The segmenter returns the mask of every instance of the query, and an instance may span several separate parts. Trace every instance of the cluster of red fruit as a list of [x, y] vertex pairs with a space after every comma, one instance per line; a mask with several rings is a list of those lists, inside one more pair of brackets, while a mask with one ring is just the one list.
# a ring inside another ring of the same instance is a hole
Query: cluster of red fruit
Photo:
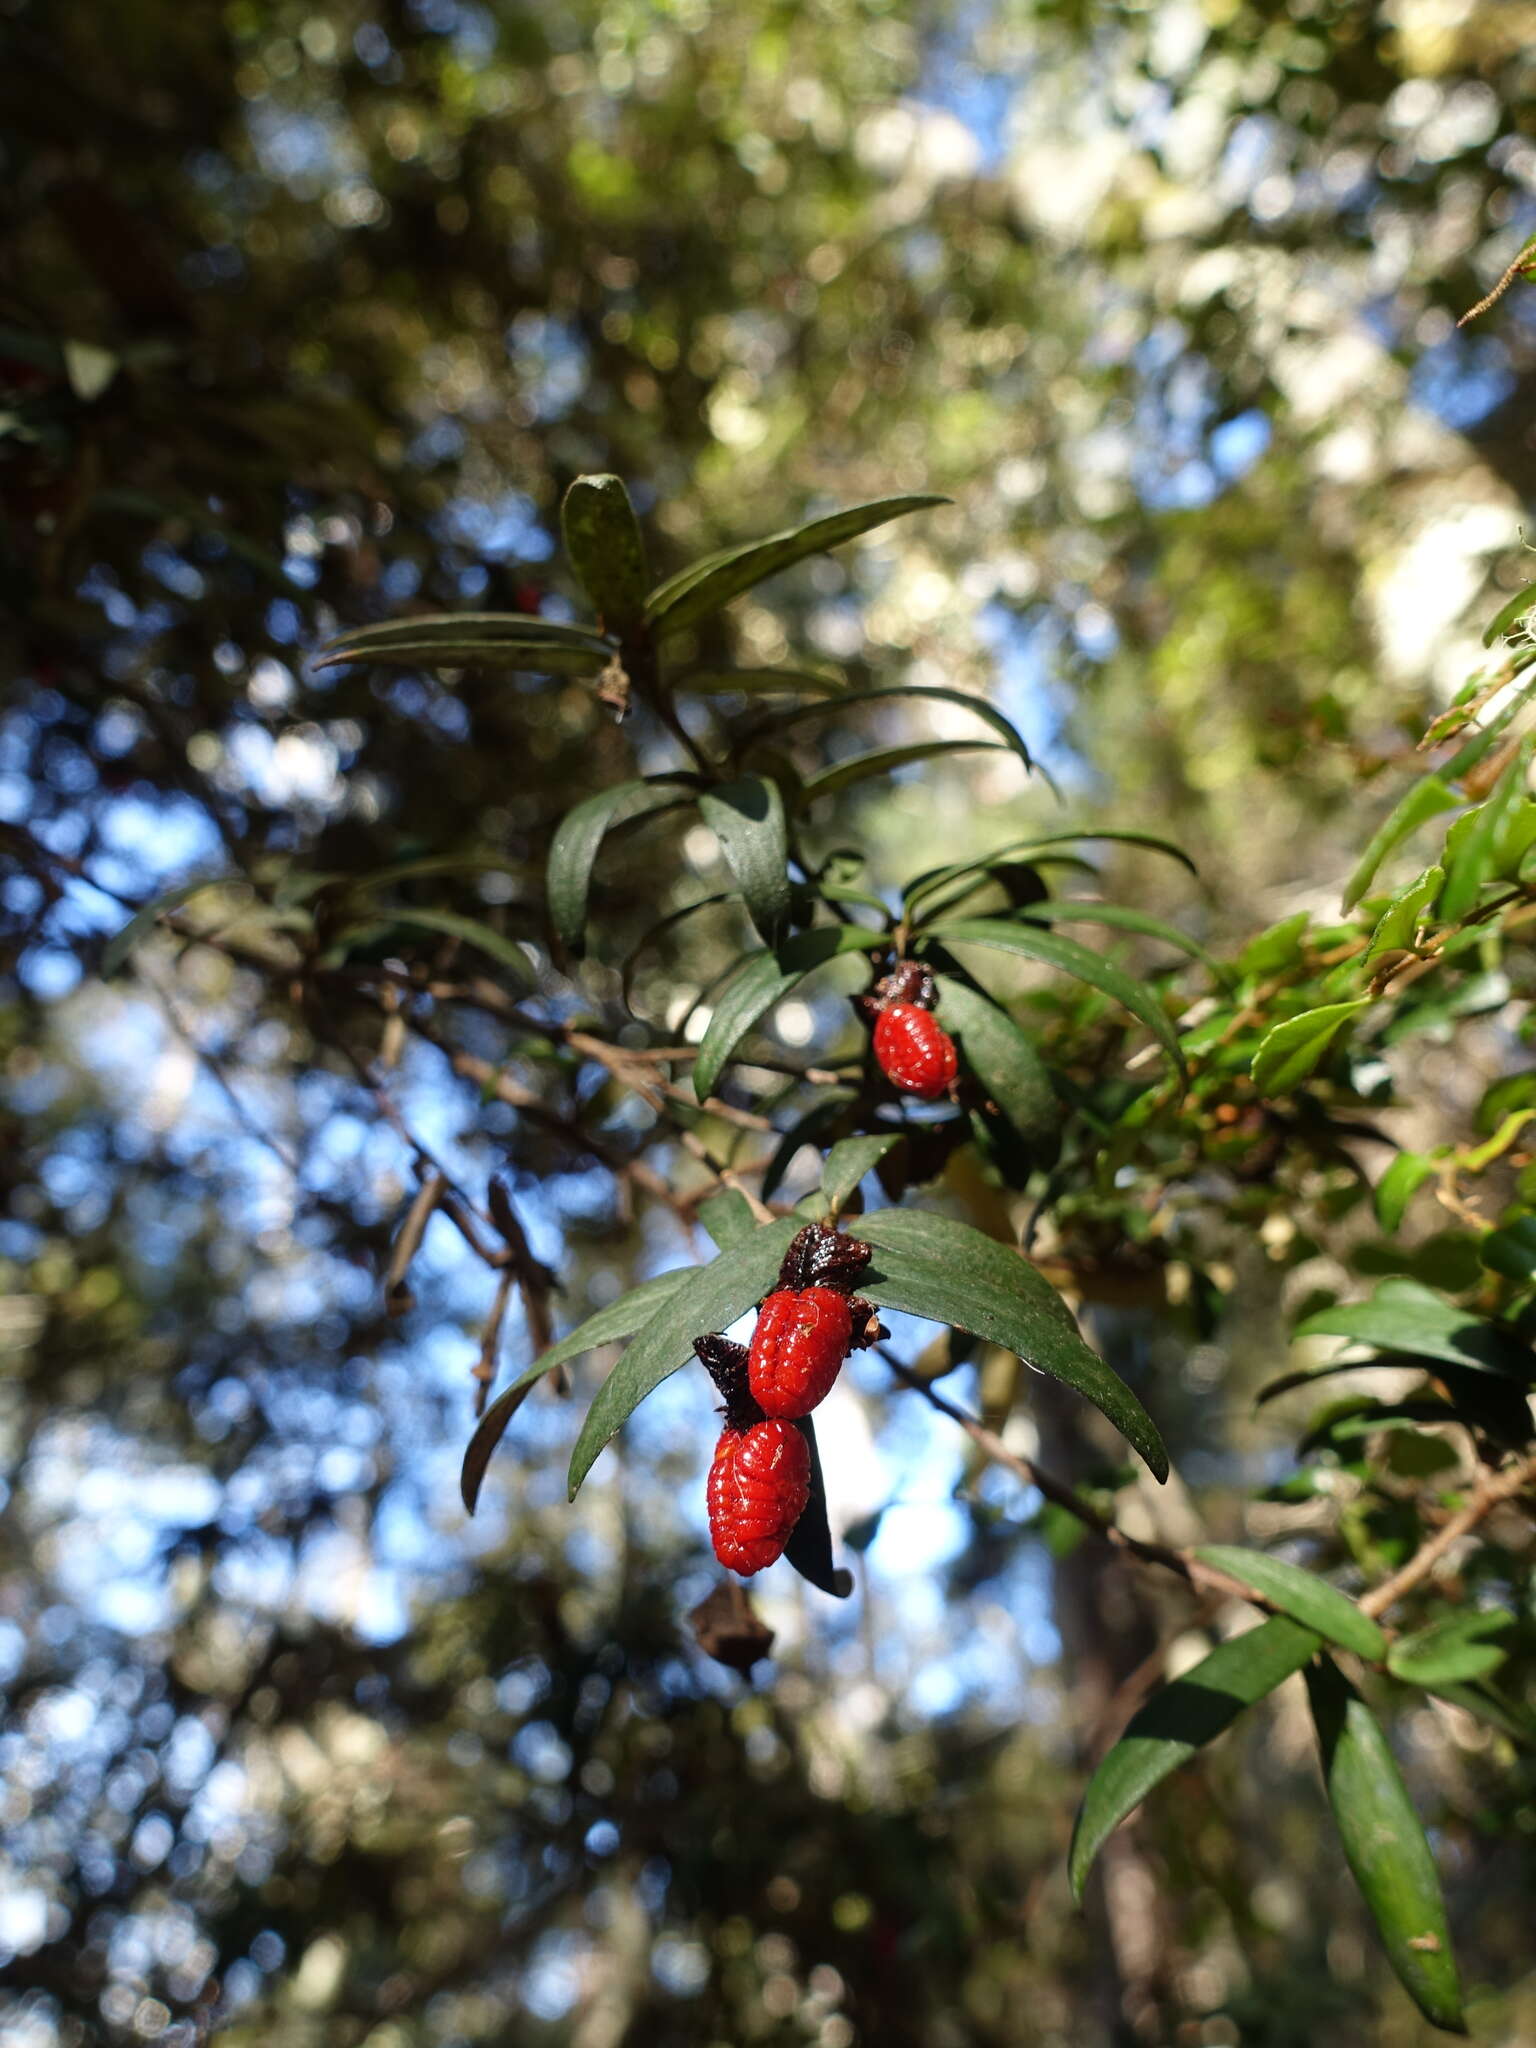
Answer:
[[707, 1502], [712, 1543], [721, 1564], [745, 1577], [777, 1561], [791, 1537], [809, 1498], [811, 1458], [808, 1440], [796, 1424], [826, 1398], [849, 1351], [872, 1344], [885, 1334], [873, 1306], [850, 1292], [872, 1257], [869, 1246], [822, 1225], [809, 1224], [794, 1237], [782, 1264], [776, 1289], [761, 1304], [750, 1348], [713, 1333], [695, 1339], [694, 1350], [716, 1383], [724, 1403], [724, 1422], [708, 1479]]

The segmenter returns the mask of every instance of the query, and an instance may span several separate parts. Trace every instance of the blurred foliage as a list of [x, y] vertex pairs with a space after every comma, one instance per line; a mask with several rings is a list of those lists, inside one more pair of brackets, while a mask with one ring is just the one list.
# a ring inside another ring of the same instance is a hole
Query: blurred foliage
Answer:
[[[1404, 2043], [1429, 2037], [1380, 1962], [1329, 1834], [1296, 1685], [1108, 1841], [1086, 1921], [1068, 1903], [1065, 1831], [1083, 1777], [1159, 1676], [1184, 1670], [1247, 1610], [1126, 1567], [861, 1366], [840, 1433], [833, 1527], [882, 1514], [847, 1608], [765, 1584], [778, 1661], [754, 1692], [695, 1651], [683, 1617], [711, 1582], [695, 1515], [705, 1393], [661, 1395], [567, 1509], [572, 1405], [538, 1393], [518, 1415], [473, 1526], [454, 1494], [481, 1358], [515, 1365], [635, 1277], [708, 1254], [690, 1209], [714, 1185], [707, 1159], [569, 1034], [642, 1049], [674, 1041], [748, 932], [728, 903], [664, 929], [634, 965], [631, 1025], [616, 964], [657, 918], [729, 884], [712, 842], [679, 812], [629, 827], [595, 870], [593, 959], [556, 973], [541, 880], [556, 822], [582, 796], [679, 759], [658, 697], [620, 726], [581, 675], [310, 666], [325, 637], [419, 610], [592, 615], [557, 553], [559, 498], [578, 472], [621, 474], [640, 509], [654, 573], [859, 499], [932, 489], [955, 502], [808, 564], [694, 628], [676, 654], [697, 670], [786, 665], [988, 694], [1063, 785], [1065, 810], [1004, 755], [932, 760], [817, 811], [814, 867], [881, 897], [925, 866], [1108, 820], [1178, 837], [1205, 879], [1130, 847], [1102, 847], [1103, 892], [1174, 920], [1232, 966], [1227, 990], [1150, 937], [1072, 927], [1161, 991], [1196, 1073], [1182, 1104], [1101, 995], [974, 950], [964, 963], [1028, 1025], [1071, 1108], [1058, 1161], [1020, 1156], [994, 1120], [956, 1150], [913, 1123], [903, 1169], [948, 1211], [1012, 1240], [1043, 1198], [1034, 1254], [1156, 1417], [1182, 1484], [1163, 1496], [1126, 1475], [1119, 1438], [998, 1352], [902, 1333], [906, 1355], [1140, 1535], [1287, 1544], [1352, 1592], [1396, 1570], [1477, 1472], [1467, 1423], [1424, 1421], [1425, 1375], [1380, 1324], [1381, 1370], [1250, 1401], [1288, 1363], [1287, 1326], [1390, 1304], [1405, 1279], [1524, 1346], [1529, 1322], [1526, 857], [1490, 752], [1342, 915], [1341, 878], [1416, 775], [1415, 742], [1479, 660], [1475, 637], [1523, 572], [1516, 529], [1535, 491], [1531, 297], [1456, 329], [1536, 226], [1536, 13], [1513, 2], [1192, 6], [474, 6], [454, 0], [0, 1], [0, 653], [8, 687], [0, 734], [0, 1405], [8, 1488], [0, 1534], [0, 1961], [6, 2029], [22, 2042], [739, 2042]], [[1435, 1841], [1479, 2039], [1530, 2037], [1529, 1530], [1506, 1510], [1449, 1591], [1515, 1612], [1500, 1728], [1385, 1678], [1373, 1687]], [[825, 1144], [848, 1098], [755, 1063], [687, 1124], [696, 1149], [751, 1171], [809, 1108]], [[810, 775], [865, 745], [963, 737], [972, 723], [935, 699], [763, 737], [755, 762]], [[1387, 1000], [1269, 1100], [1251, 1076], [1267, 1031], [1372, 991], [1361, 955], [1391, 919], [1371, 967]], [[858, 1054], [847, 1006], [811, 991], [757, 1051], [782, 1068]], [[561, 1294], [520, 1283], [489, 1346], [492, 1173]], [[439, 1164], [476, 1207], [432, 1212], [390, 1316], [380, 1280]], [[1523, 1422], [1452, 1365], [1434, 1384], [1490, 1444]], [[109, 938], [165, 890], [209, 877], [109, 979]], [[706, 750], [759, 706], [685, 697], [676, 717]], [[1097, 885], [1050, 866], [1001, 880], [1008, 912]], [[513, 1019], [523, 959], [544, 1039]]]

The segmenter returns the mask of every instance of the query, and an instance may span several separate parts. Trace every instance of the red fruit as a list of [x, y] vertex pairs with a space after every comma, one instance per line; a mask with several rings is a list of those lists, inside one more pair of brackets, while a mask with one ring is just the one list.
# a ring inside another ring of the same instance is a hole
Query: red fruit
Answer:
[[851, 1346], [852, 1314], [847, 1296], [826, 1286], [813, 1286], [800, 1290], [780, 1289], [769, 1296], [760, 1310], [748, 1357], [748, 1384], [752, 1397], [767, 1416], [791, 1419], [807, 1415], [826, 1397]]
[[715, 1555], [722, 1565], [746, 1578], [778, 1560], [807, 1504], [810, 1484], [810, 1452], [805, 1438], [790, 1422], [768, 1419], [744, 1429], [728, 1425], [722, 1430], [707, 1482], [708, 1518]]
[[928, 1100], [943, 1095], [956, 1076], [958, 1063], [955, 1044], [930, 1011], [911, 1003], [897, 1002], [883, 1010], [874, 1025], [873, 1044], [877, 1060], [886, 1077], [901, 1090]]

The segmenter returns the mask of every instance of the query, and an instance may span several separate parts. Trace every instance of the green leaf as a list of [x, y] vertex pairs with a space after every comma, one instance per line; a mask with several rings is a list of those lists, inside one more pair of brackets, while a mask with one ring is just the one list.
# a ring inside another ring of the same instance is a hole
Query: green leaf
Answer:
[[538, 671], [586, 673], [598, 669], [612, 657], [613, 647], [589, 631], [535, 616], [512, 613], [460, 613], [425, 615], [351, 630], [326, 643], [313, 659], [314, 667], [360, 662], [462, 666], [497, 666]]
[[1536, 582], [1523, 587], [1498, 611], [1483, 633], [1483, 645], [1489, 648], [1498, 640], [1506, 636], [1536, 603]]
[[1167, 1478], [1168, 1459], [1158, 1431], [1136, 1397], [1083, 1340], [1069, 1309], [1045, 1279], [1020, 1253], [955, 1220], [917, 1209], [885, 1209], [859, 1219], [858, 1235], [883, 1254], [860, 1285], [859, 1291], [874, 1303], [965, 1330], [1013, 1351], [1021, 1360], [1080, 1392], [1102, 1412], [1139, 1452], [1159, 1481]]
[[924, 939], [941, 938], [947, 944], [978, 944], [1013, 953], [1061, 970], [1092, 986], [1121, 1005], [1152, 1031], [1182, 1079], [1184, 1071], [1182, 1052], [1168, 1016], [1152, 990], [1098, 954], [1059, 934], [1004, 920], [982, 919], [945, 920], [925, 931]]
[[1031, 1040], [998, 1005], [966, 984], [949, 976], [936, 975], [939, 1022], [957, 1039], [963, 1061], [1016, 1131], [1029, 1142], [1042, 1142], [1058, 1130], [1063, 1112], [1044, 1066]]
[[807, 1504], [784, 1549], [783, 1556], [799, 1574], [820, 1591], [837, 1598], [847, 1598], [854, 1586], [851, 1572], [834, 1565], [823, 1475], [812, 1415], [796, 1420], [795, 1425], [807, 1442], [810, 1454], [810, 1485]]
[[573, 1448], [568, 1478], [570, 1498], [574, 1497], [597, 1456], [648, 1393], [693, 1358], [692, 1343], [696, 1336], [725, 1329], [770, 1292], [790, 1241], [799, 1225], [788, 1218], [758, 1227], [750, 1238], [722, 1252], [711, 1264], [686, 1272], [680, 1285], [637, 1334], [597, 1394]]
[[1240, 1712], [1261, 1700], [1307, 1663], [1320, 1647], [1319, 1636], [1284, 1617], [1274, 1617], [1238, 1638], [1222, 1643], [1198, 1664], [1154, 1695], [1099, 1764], [1088, 1785], [1076, 1821], [1069, 1857], [1069, 1875], [1074, 1897], [1080, 1901], [1091, 1866], [1104, 1841], [1162, 1780], [1227, 1728]]
[[903, 1134], [898, 1131], [881, 1135], [848, 1138], [835, 1143], [828, 1152], [822, 1168], [821, 1185], [827, 1215], [836, 1217], [865, 1176], [897, 1145], [903, 1142]]
[[630, 1336], [644, 1325], [689, 1277], [689, 1269], [678, 1269], [654, 1276], [590, 1316], [545, 1351], [488, 1407], [468, 1444], [461, 1473], [461, 1492], [467, 1512], [474, 1513], [488, 1460], [516, 1412], [540, 1379], [561, 1363], [603, 1345]]
[[910, 880], [903, 893], [909, 917], [915, 915], [918, 903], [966, 875], [979, 875], [1001, 863], [1030, 861], [1031, 857], [1053, 847], [1091, 840], [1124, 844], [1166, 854], [1196, 875], [1198, 871], [1187, 853], [1172, 842], [1154, 835], [1130, 831], [1105, 830], [1037, 836], [1014, 841], [986, 855], [936, 868]]
[[1536, 1354], [1512, 1331], [1460, 1308], [1423, 1284], [1405, 1277], [1394, 1276], [1380, 1283], [1370, 1302], [1334, 1306], [1316, 1313], [1297, 1325], [1292, 1335], [1298, 1339], [1319, 1335], [1350, 1337], [1380, 1349], [1501, 1374], [1528, 1384], [1536, 1380]]
[[896, 496], [862, 504], [757, 541], [727, 548], [696, 562], [656, 588], [647, 599], [645, 615], [658, 639], [690, 628], [765, 579], [814, 554], [829, 550], [897, 517], [951, 501], [939, 495], [923, 494]]
[[724, 1188], [706, 1198], [698, 1207], [697, 1216], [719, 1251], [725, 1251], [748, 1238], [758, 1226], [750, 1204], [744, 1194], [738, 1189]]
[[1255, 936], [1242, 950], [1235, 964], [1238, 975], [1243, 979], [1269, 976], [1299, 959], [1311, 919], [1311, 912], [1303, 911], [1289, 916]]
[[1503, 1633], [1515, 1624], [1514, 1614], [1496, 1610], [1481, 1610], [1448, 1615], [1393, 1642], [1387, 1658], [1388, 1670], [1403, 1681], [1427, 1687], [1463, 1683], [1483, 1677], [1506, 1661], [1507, 1650], [1487, 1638]]
[[1463, 800], [1439, 774], [1430, 774], [1413, 785], [1373, 835], [1345, 887], [1341, 907], [1346, 913], [1357, 903], [1369, 886], [1383, 860], [1404, 840], [1439, 813], [1458, 807]]
[[1436, 1156], [1404, 1152], [1396, 1155], [1385, 1169], [1373, 1190], [1373, 1203], [1377, 1220], [1385, 1230], [1395, 1232], [1400, 1226], [1413, 1195], [1425, 1181], [1435, 1176], [1439, 1163]]
[[1010, 720], [985, 699], [967, 692], [946, 688], [915, 685], [895, 685], [841, 692], [836, 702], [806, 705], [765, 718], [755, 730], [752, 738], [771, 732], [777, 734], [808, 719], [899, 699], [935, 701], [960, 706], [994, 729], [1028, 769], [1033, 765], [1026, 743]]
[[1482, 887], [1497, 865], [1498, 851], [1512, 812], [1522, 797], [1530, 759], [1529, 743], [1520, 747], [1504, 769], [1486, 801], [1456, 821], [1447, 837], [1445, 854], [1447, 878], [1439, 900], [1439, 914], [1446, 922], [1460, 921], [1474, 906]]
[[509, 971], [524, 989], [531, 990], [538, 986], [534, 966], [517, 942], [480, 921], [451, 912], [381, 905], [377, 909], [379, 917], [393, 925], [436, 932], [457, 938], [475, 947]]
[[1050, 924], [1062, 922], [1082, 922], [1129, 931], [1158, 940], [1200, 961], [1217, 979], [1226, 979], [1224, 970], [1202, 945], [1166, 921], [1134, 908], [1099, 902], [1064, 899], [1048, 899], [1025, 905], [1019, 914], [1025, 918]]
[[1387, 1654], [1387, 1639], [1382, 1629], [1345, 1595], [1311, 1573], [1276, 1558], [1238, 1546], [1208, 1545], [1198, 1547], [1194, 1555], [1259, 1593], [1270, 1604], [1324, 1638], [1350, 1650], [1370, 1662], [1381, 1662]]
[[1385, 1736], [1368, 1707], [1327, 1657], [1307, 1671], [1308, 1692], [1319, 1742], [1326, 1788], [1349, 1865], [1376, 1923], [1394, 1971], [1424, 2015], [1447, 2032], [1466, 2032], [1460, 1990], [1434, 1859]]
[[788, 872], [788, 837], [782, 795], [774, 781], [750, 774], [739, 780], [700, 791], [699, 808], [704, 821], [714, 832], [741, 890], [754, 924], [763, 940], [771, 945], [781, 936], [791, 913], [791, 888]]
[[839, 792], [867, 779], [888, 774], [913, 763], [965, 751], [1009, 751], [999, 743], [980, 740], [948, 739], [915, 742], [878, 749], [840, 761], [807, 777], [802, 785], [797, 807], [802, 807], [822, 797]]
[[677, 679], [673, 687], [677, 690], [710, 695], [737, 693], [751, 696], [779, 694], [814, 695], [832, 697], [843, 695], [847, 688], [846, 678], [833, 672], [795, 667], [745, 667], [733, 669], [690, 670]]
[[1427, 868], [1390, 902], [1378, 921], [1361, 964], [1363, 969], [1369, 968], [1384, 952], [1414, 948], [1421, 928], [1445, 881], [1445, 870], [1437, 864]]
[[139, 944], [151, 934], [162, 915], [181, 906], [201, 891], [210, 888], [247, 887], [240, 877], [206, 877], [177, 885], [161, 893], [140, 907], [125, 925], [107, 941], [101, 956], [100, 973], [103, 979], [110, 978]]
[[1289, 1093], [1317, 1068], [1343, 1026], [1370, 1003], [1369, 997], [1323, 1006], [1288, 1019], [1272, 1027], [1261, 1040], [1252, 1060], [1252, 1080], [1259, 1093], [1268, 1098]]
[[617, 475], [601, 473], [578, 476], [567, 489], [561, 507], [562, 532], [567, 556], [604, 627], [622, 634], [638, 625], [643, 618], [649, 578], [642, 535], [625, 486]]
[[1492, 1232], [1482, 1240], [1478, 1248], [1480, 1261], [1487, 1268], [1523, 1285], [1536, 1281], [1536, 1215], [1526, 1213], [1515, 1217], [1508, 1225]]
[[680, 786], [690, 779], [682, 776], [660, 776], [626, 781], [603, 790], [575, 805], [562, 819], [551, 840], [545, 886], [555, 931], [572, 954], [579, 954], [583, 944], [591, 876], [603, 837], [619, 824], [678, 803]]
[[710, 1095], [741, 1039], [772, 1007], [812, 972], [845, 952], [882, 950], [883, 936], [858, 926], [823, 927], [791, 938], [774, 950], [751, 955], [718, 998], [693, 1068], [694, 1091], [701, 1102]]

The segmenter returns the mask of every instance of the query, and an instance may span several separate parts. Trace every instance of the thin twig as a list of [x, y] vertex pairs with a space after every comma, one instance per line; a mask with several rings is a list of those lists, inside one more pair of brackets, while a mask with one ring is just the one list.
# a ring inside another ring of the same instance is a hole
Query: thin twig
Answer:
[[1481, 1481], [1466, 1504], [1443, 1524], [1398, 1571], [1359, 1599], [1360, 1610], [1373, 1618], [1381, 1615], [1431, 1574], [1434, 1569], [1460, 1539], [1481, 1524], [1498, 1505], [1511, 1500], [1536, 1481], [1536, 1453]]

